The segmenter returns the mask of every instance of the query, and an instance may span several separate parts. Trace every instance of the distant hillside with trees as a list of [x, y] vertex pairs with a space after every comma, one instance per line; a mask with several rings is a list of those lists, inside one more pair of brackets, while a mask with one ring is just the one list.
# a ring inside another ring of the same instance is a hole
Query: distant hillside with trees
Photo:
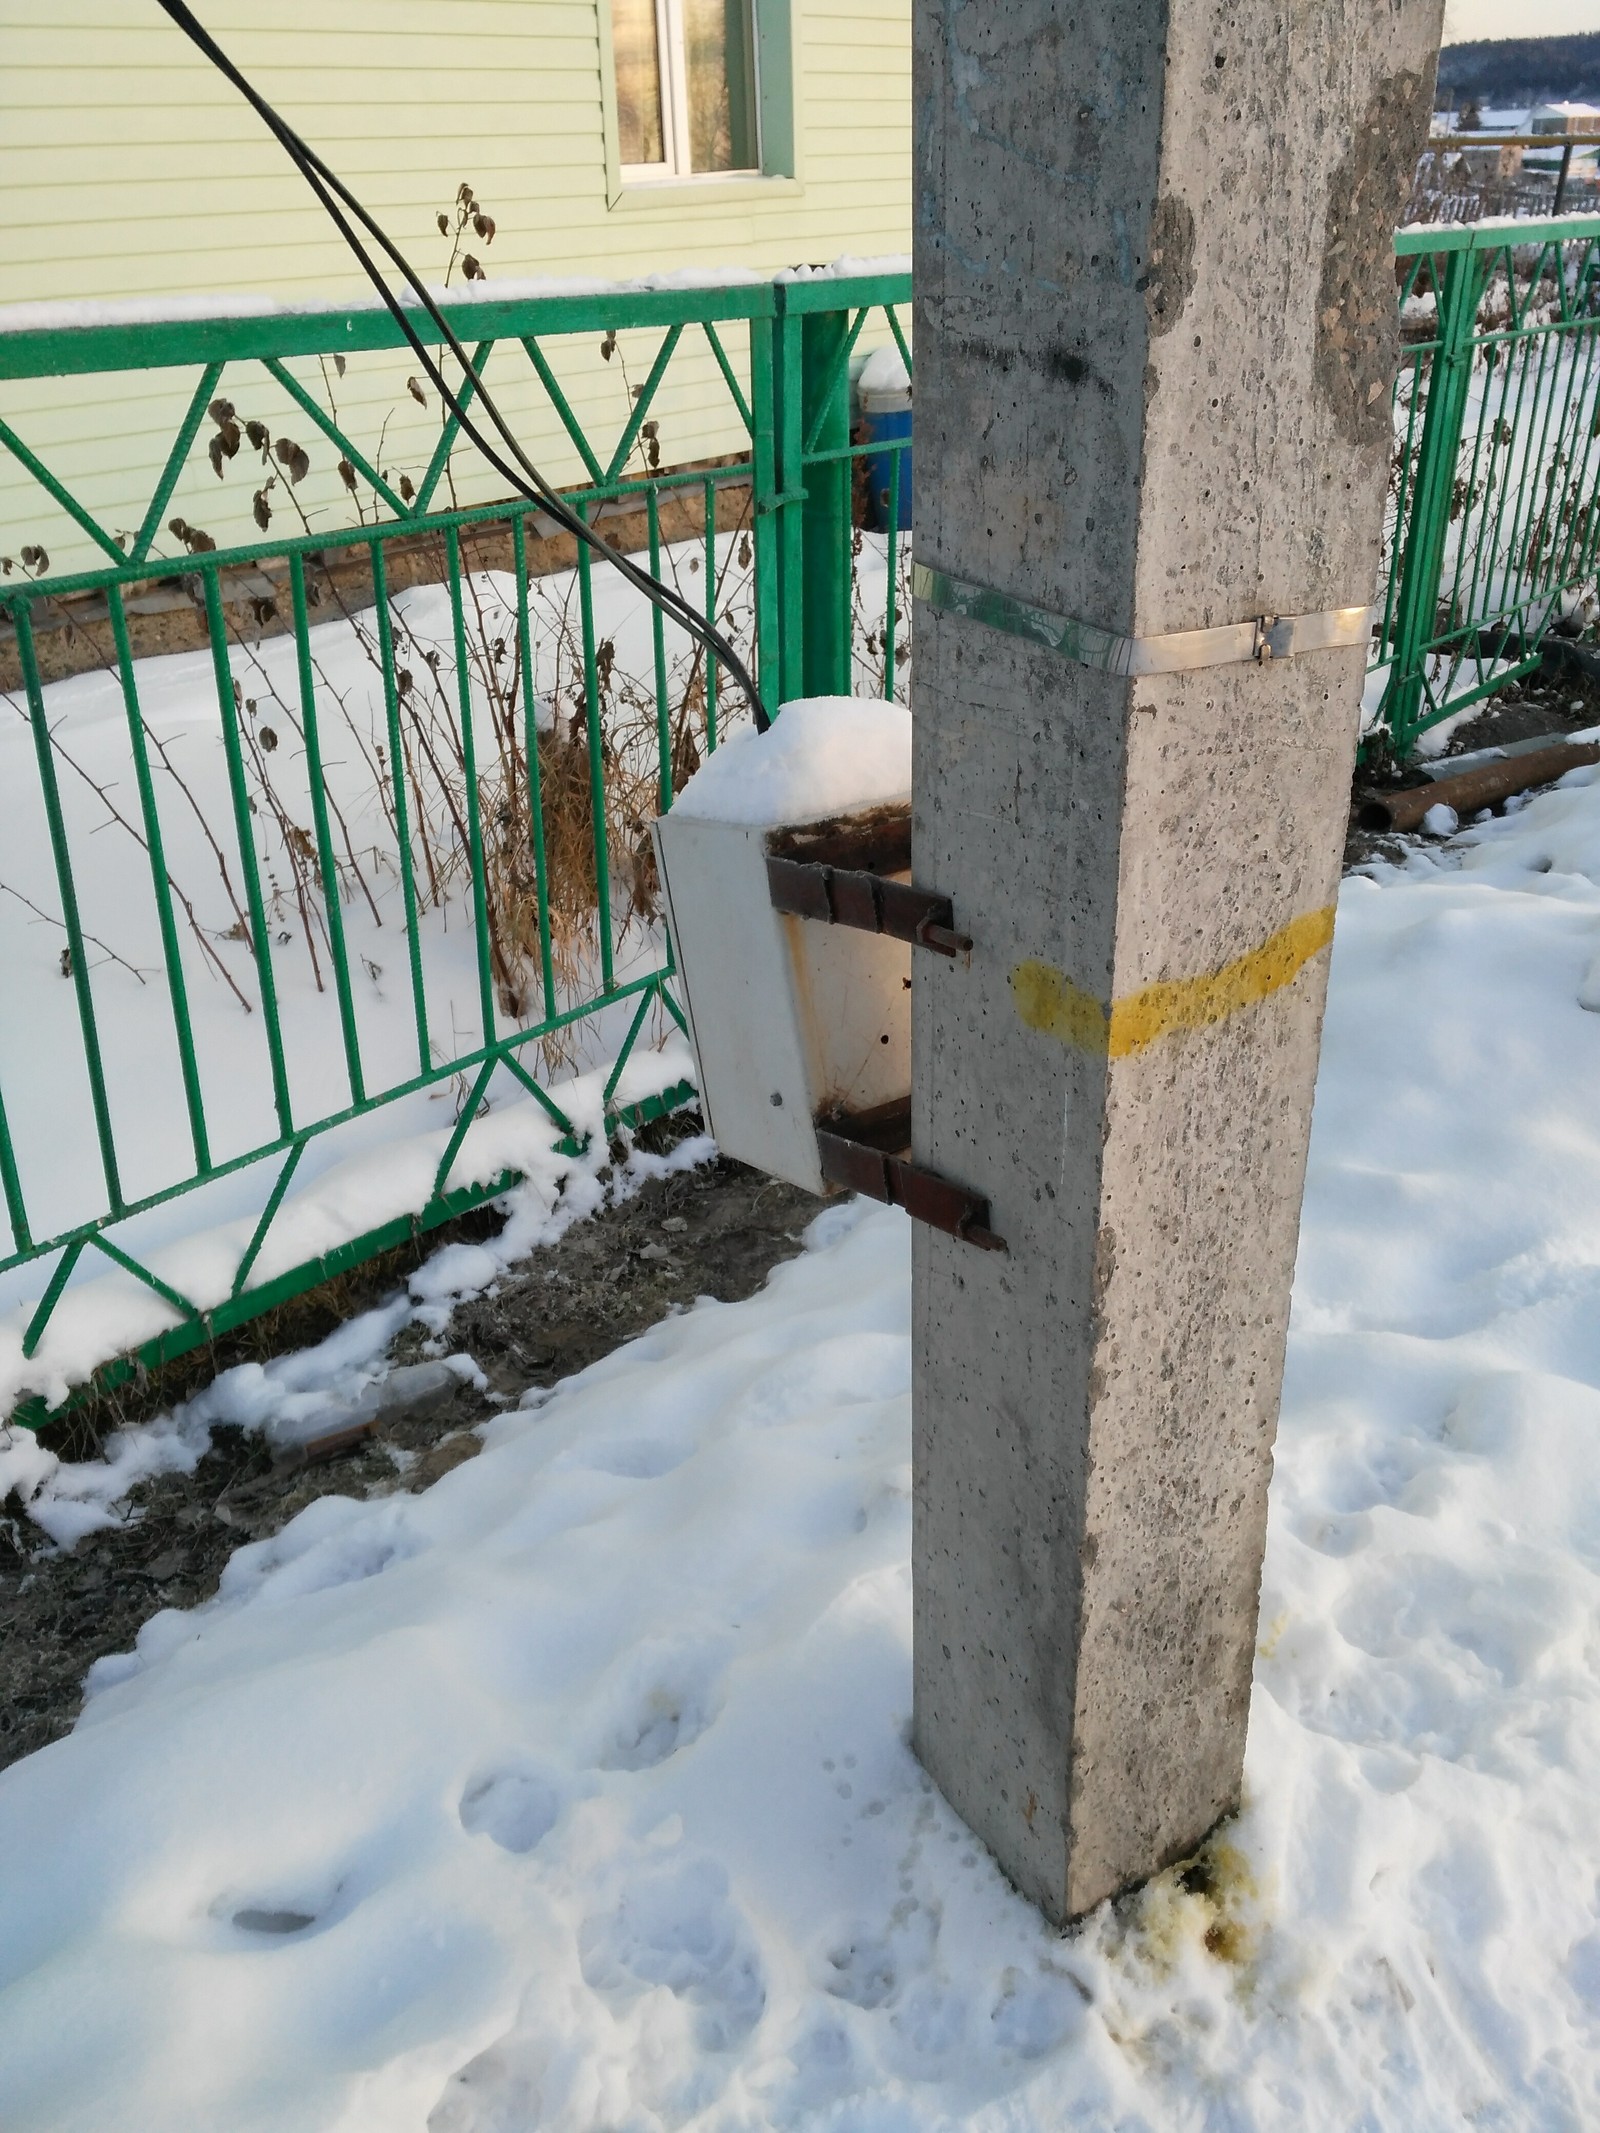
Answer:
[[1472, 41], [1446, 47], [1440, 55], [1437, 102], [1440, 108], [1476, 102], [1484, 106], [1506, 108], [1546, 100], [1600, 101], [1600, 33], [1596, 32], [1571, 35]]

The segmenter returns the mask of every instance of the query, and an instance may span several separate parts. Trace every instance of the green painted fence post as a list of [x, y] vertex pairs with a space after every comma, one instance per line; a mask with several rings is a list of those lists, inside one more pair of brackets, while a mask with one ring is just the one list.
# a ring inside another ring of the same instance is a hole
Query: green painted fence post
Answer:
[[849, 382], [842, 356], [849, 330], [848, 309], [801, 313], [786, 309], [782, 283], [774, 335], [774, 394], [777, 448], [777, 547], [780, 590], [782, 698], [850, 692], [851, 462], [814, 455], [845, 451], [849, 442]]
[[780, 637], [780, 703], [803, 695], [805, 613], [803, 504], [805, 500], [802, 337], [805, 320], [785, 309], [785, 287], [777, 289], [778, 313], [774, 323], [773, 370], [776, 461], [778, 491], [774, 523], [781, 614]]
[[1437, 611], [1460, 445], [1469, 392], [1475, 321], [1489, 259], [1488, 253], [1468, 248], [1449, 252], [1438, 297], [1439, 342], [1434, 356], [1402, 562], [1391, 678], [1384, 712], [1394, 754], [1402, 759], [1410, 753], [1422, 720], [1426, 648], [1438, 634]]
[[[789, 485], [806, 489], [800, 510], [802, 530], [803, 622], [801, 650], [801, 692], [807, 696], [851, 693], [852, 461], [842, 456], [801, 463]], [[843, 353], [850, 321], [847, 310], [811, 314], [800, 320], [801, 428], [814, 453], [844, 453], [849, 444], [849, 376]]]
[[774, 316], [754, 316], [749, 323], [752, 448], [754, 579], [757, 686], [768, 713], [775, 713], [784, 692], [781, 653], [783, 613], [778, 547], [783, 517], [777, 442], [778, 325]]

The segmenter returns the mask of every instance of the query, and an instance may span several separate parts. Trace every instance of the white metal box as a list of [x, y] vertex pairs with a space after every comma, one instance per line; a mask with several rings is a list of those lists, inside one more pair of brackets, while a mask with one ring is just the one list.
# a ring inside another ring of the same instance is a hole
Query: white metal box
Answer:
[[[686, 997], [706, 1122], [724, 1154], [817, 1193], [825, 1192], [814, 1130], [818, 1117], [874, 1110], [910, 1098], [910, 945], [904, 941], [779, 913], [773, 909], [766, 868], [768, 855], [811, 841], [802, 833], [670, 814], [655, 823], [656, 850], [671, 932]], [[843, 838], [854, 838], [884, 822], [885, 809], [827, 824]]]

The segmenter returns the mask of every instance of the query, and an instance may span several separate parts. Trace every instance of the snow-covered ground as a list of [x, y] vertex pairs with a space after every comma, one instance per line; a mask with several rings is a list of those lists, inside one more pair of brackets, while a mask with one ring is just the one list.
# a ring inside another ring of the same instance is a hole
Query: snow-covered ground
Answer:
[[0, 1776], [0, 2120], [10, 2133], [160, 2127], [164, 2133], [658, 2133], [656, 2129], [1169, 2133], [1169, 2129], [1574, 2129], [1600, 2124], [1600, 1013], [1600, 851], [1600, 775], [1588, 773], [1396, 871], [1348, 881], [1341, 899], [1266, 1563], [1244, 1811], [1198, 1887], [1173, 1877], [1064, 1939], [1045, 1930], [929, 1786], [909, 1752], [908, 1231], [898, 1215], [849, 1205], [820, 1215], [805, 1251], [745, 1305], [700, 1305], [488, 1429], [486, 1451], [418, 1498], [318, 1501], [277, 1538], [240, 1550], [212, 1604], [151, 1621], [132, 1656], [101, 1665], [77, 1732]]

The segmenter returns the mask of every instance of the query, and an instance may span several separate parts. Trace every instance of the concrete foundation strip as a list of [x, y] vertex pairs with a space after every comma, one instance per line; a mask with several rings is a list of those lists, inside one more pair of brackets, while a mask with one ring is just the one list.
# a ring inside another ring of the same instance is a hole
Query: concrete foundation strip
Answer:
[[1182, 672], [1239, 663], [1255, 663], [1368, 642], [1373, 611], [1369, 604], [1294, 616], [1261, 616], [1217, 627], [1141, 636], [1124, 635], [1044, 609], [1005, 593], [919, 563], [912, 570], [912, 593], [943, 612], [961, 615], [995, 629], [1039, 643], [1085, 667], [1123, 677]]

